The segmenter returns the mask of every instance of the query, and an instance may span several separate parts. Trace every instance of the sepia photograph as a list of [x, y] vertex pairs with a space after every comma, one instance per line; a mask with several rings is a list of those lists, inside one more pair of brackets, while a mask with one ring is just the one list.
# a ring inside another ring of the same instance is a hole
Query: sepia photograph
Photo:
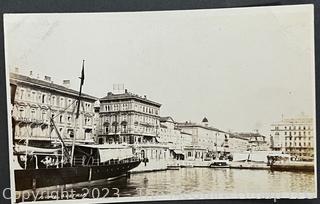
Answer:
[[87, 203], [203, 199], [243, 199], [247, 198], [272, 199], [288, 198], [292, 199], [317, 198], [315, 81], [314, 26], [314, 8], [312, 4], [303, 5], [250, 7], [238, 8], [124, 12], [60, 13], [4, 13], [5, 62], [7, 78], [11, 184], [11, 199], [13, 203], [55, 203], [82, 202]]

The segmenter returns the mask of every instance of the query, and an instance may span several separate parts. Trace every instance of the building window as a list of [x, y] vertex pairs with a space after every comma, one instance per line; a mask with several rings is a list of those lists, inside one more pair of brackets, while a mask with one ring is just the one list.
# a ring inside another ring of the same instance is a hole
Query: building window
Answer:
[[61, 97], [60, 99], [60, 103], [61, 107], [62, 107], [66, 106], [64, 104], [64, 98]]
[[36, 93], [34, 92], [32, 92], [32, 99], [31, 97], [32, 101], [36, 101], [36, 96], [35, 98]]
[[59, 120], [60, 123], [64, 122], [63, 121], [63, 117], [64, 116], [60, 115]]
[[42, 103], [45, 103], [45, 94], [43, 94], [42, 97]]
[[46, 111], [44, 109], [42, 112], [42, 120], [45, 120], [46, 118]]
[[35, 113], [35, 109], [32, 109], [31, 112], [31, 119], [35, 119], [36, 117]]
[[52, 99], [51, 103], [52, 105], [56, 105], [56, 100], [55, 96], [52, 96]]
[[23, 99], [24, 97], [24, 90], [22, 88], [20, 91], [20, 99]]
[[19, 115], [22, 119], [23, 117], [24, 119], [25, 115], [24, 107], [20, 107], [19, 111]]

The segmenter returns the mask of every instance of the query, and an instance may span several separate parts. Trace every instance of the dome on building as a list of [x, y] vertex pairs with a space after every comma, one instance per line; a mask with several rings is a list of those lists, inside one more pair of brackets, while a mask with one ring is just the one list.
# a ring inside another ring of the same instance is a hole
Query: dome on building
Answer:
[[205, 116], [202, 121], [204, 123], [208, 123], [208, 120]]

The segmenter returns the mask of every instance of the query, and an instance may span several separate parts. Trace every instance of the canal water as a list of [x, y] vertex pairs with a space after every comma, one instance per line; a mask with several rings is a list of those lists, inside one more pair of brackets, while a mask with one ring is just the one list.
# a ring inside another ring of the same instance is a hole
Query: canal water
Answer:
[[[221, 168], [182, 168], [178, 170], [171, 170], [136, 174], [132, 174], [129, 179], [123, 178], [96, 187], [100, 189], [103, 188], [113, 189], [111, 188], [118, 188], [120, 197], [145, 196], [177, 195], [195, 193], [267, 193], [302, 193], [306, 192], [311, 193], [315, 193], [315, 182], [314, 173], [289, 172], [264, 170], [252, 170]], [[110, 190], [110, 196], [112, 193]]]
[[[295, 195], [293, 194], [304, 193], [315, 194], [315, 178], [314, 173], [305, 172], [288, 172], [282, 171], [260, 170], [230, 169], [228, 168], [180, 168], [182, 169], [132, 174], [131, 173], [130, 178], [124, 177], [111, 181], [105, 181], [98, 184], [79, 186], [73, 186], [71, 191], [75, 191], [75, 196], [71, 199], [94, 198], [119, 197], [163, 196], [205, 194], [210, 194], [216, 197], [220, 197], [229, 193], [230, 195], [249, 194], [282, 194], [280, 193]], [[54, 196], [54, 191], [49, 192], [44, 196], [37, 196], [34, 200], [41, 200], [70, 199], [70, 189], [67, 189], [69, 198], [58, 192], [58, 197]], [[30, 198], [24, 200], [33, 200], [31, 196]], [[21, 198], [16, 200], [22, 202]]]

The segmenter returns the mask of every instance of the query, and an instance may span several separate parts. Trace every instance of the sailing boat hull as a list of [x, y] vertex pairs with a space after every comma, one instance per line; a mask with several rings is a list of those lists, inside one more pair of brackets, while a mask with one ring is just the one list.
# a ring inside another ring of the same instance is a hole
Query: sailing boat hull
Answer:
[[70, 184], [82, 182], [113, 178], [126, 174], [129, 171], [139, 165], [141, 161], [133, 161], [133, 162], [113, 164], [104, 165], [96, 166], [72, 167], [54, 168], [38, 169], [14, 170], [15, 180], [15, 187], [17, 191], [27, 190], [59, 185]]

